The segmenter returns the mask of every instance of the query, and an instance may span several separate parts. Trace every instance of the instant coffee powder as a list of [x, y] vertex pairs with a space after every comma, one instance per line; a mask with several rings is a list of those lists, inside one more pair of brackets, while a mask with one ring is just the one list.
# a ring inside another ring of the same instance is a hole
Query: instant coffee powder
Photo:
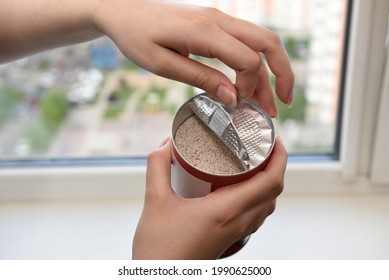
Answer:
[[230, 175], [239, 173], [244, 171], [242, 164], [225, 143], [220, 139], [216, 135], [210, 128], [195, 115], [193, 115], [182, 123], [177, 130], [174, 139], [175, 144], [178, 150], [186, 161], [195, 167], [205, 172], [217, 175]]
[[[251, 177], [263, 169], [273, 148], [275, 137], [274, 127], [271, 118], [259, 106], [256, 102], [249, 100], [240, 102], [236, 108], [230, 108], [220, 103], [207, 94], [203, 93], [192, 98], [183, 104], [177, 113], [173, 121], [172, 182], [173, 189], [181, 196], [188, 198], [204, 196], [220, 187], [241, 182]], [[227, 257], [237, 252], [244, 246], [249, 237], [239, 241], [226, 251], [221, 257]]]

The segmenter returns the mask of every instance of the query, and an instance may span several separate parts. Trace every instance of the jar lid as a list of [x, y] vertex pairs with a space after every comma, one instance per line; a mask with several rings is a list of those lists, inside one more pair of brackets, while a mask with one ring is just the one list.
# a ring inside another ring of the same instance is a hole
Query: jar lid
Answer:
[[225, 143], [242, 164], [245, 171], [250, 170], [260, 165], [268, 156], [271, 152], [274, 144], [275, 138], [274, 126], [270, 116], [260, 107], [258, 103], [251, 99], [241, 101], [236, 107], [231, 108], [221, 103], [205, 93], [196, 96], [188, 101], [188, 105], [193, 112]]

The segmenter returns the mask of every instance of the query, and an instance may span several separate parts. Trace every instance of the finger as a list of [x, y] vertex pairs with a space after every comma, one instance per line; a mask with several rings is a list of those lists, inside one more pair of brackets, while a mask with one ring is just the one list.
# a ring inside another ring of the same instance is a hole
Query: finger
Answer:
[[[283, 179], [286, 170], [288, 155], [285, 147], [282, 142], [281, 138], [278, 135], [275, 140], [275, 142], [272, 153], [263, 173], [257, 175], [264, 175], [262, 176], [272, 177], [276, 179]], [[276, 182], [275, 185], [277, 185]]]
[[280, 139], [277, 137], [271, 156], [267, 165], [263, 171], [259, 172], [251, 178], [241, 183], [217, 189], [214, 193], [219, 192], [226, 205], [233, 205], [242, 211], [245, 211], [250, 208], [256, 208], [261, 203], [274, 199], [282, 192], [283, 188], [284, 172], [285, 174], [287, 159], [287, 153]]
[[[235, 86], [237, 90], [239, 100], [243, 100], [249, 98], [252, 94], [256, 86], [259, 73], [260, 63], [260, 58], [256, 52], [255, 52], [246, 45], [221, 29], [216, 24], [213, 28], [209, 28], [207, 32], [202, 32], [196, 36], [196, 39], [193, 38], [193, 43], [190, 47], [189, 52], [195, 54], [204, 56], [217, 58], [236, 72], [236, 77]], [[208, 47], [204, 49], [204, 45]]]
[[267, 68], [262, 59], [261, 60], [261, 65], [259, 73], [257, 85], [255, 90], [253, 96], [259, 103], [260, 106], [272, 117], [277, 117], [278, 113], [278, 109], [276, 104], [272, 86], [271, 85]]
[[274, 198], [281, 194], [283, 190], [284, 182], [284, 177], [286, 169], [288, 156], [287, 152], [280, 138], [277, 136], [275, 140], [275, 144], [273, 150], [271, 154], [268, 162], [264, 170], [256, 174], [252, 179], [253, 181], [258, 180], [263, 180], [268, 183], [266, 185], [266, 191]]
[[262, 52], [265, 56], [268, 64], [272, 72], [276, 77], [276, 83], [275, 90], [280, 100], [287, 104], [291, 104], [293, 97], [294, 76], [287, 53], [281, 42], [280, 38], [273, 32], [260, 27], [257, 27], [254, 34], [250, 34], [250, 39], [247, 34], [240, 35], [236, 34], [244, 42], [254, 50], [258, 52]]
[[149, 154], [147, 159], [146, 180], [146, 196], [152, 194], [160, 194], [166, 192], [167, 190], [171, 191], [171, 182], [170, 178], [171, 170], [171, 139], [167, 138], [162, 144], [160, 148], [156, 150]]
[[202, 89], [212, 95], [223, 103], [229, 106], [235, 106], [237, 103], [237, 92], [235, 87], [227, 76], [221, 72], [208, 66], [172, 51], [172, 50], [159, 47], [157, 51], [158, 55], [154, 50], [154, 55], [158, 57], [158, 65], [150, 65], [145, 68], [158, 75], [185, 83]]
[[249, 232], [252, 234], [256, 232], [263, 224], [267, 218], [268, 217], [273, 214], [276, 208], [276, 200], [273, 200], [266, 208], [264, 211], [262, 208], [257, 212], [257, 216], [253, 218], [252, 223], [252, 224], [249, 228]]
[[237, 75], [235, 86], [240, 99], [245, 99], [251, 96], [257, 83], [260, 63], [260, 58], [256, 52], [243, 43], [224, 31], [212, 20], [200, 16], [194, 23], [189, 22], [190, 25], [183, 29], [185, 31], [190, 29], [190, 33], [185, 33], [187, 38], [185, 45], [182, 41], [182, 37], [178, 36], [161, 39], [157, 42], [163, 47], [173, 49], [180, 53], [189, 53], [210, 58], [217, 58], [232, 69], [236, 71]]
[[271, 70], [276, 75], [276, 93], [282, 102], [291, 105], [293, 98], [293, 92], [294, 76], [290, 62], [286, 51], [279, 37], [275, 32], [246, 21], [232, 17], [220, 12], [213, 10], [209, 10], [204, 13], [213, 19], [223, 30], [239, 40], [255, 51], [264, 53], [268, 64]]
[[263, 224], [267, 218], [269, 216], [274, 213], [276, 206], [276, 199], [266, 199], [264, 202], [258, 203], [257, 207], [252, 208], [245, 211], [239, 218], [239, 223], [237, 226], [241, 228], [241, 236], [244, 237], [253, 233], [257, 231]]

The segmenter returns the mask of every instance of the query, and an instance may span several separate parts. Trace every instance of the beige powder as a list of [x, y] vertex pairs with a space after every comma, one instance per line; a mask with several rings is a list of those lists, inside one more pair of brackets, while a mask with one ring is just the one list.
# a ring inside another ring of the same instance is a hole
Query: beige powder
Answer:
[[198, 117], [194, 115], [181, 124], [181, 126], [177, 129], [174, 140], [177, 148], [186, 161], [197, 168], [208, 173], [220, 175], [229, 175], [239, 173], [244, 171], [243, 167], [239, 160], [223, 142], [214, 134], [212, 130], [205, 125]]

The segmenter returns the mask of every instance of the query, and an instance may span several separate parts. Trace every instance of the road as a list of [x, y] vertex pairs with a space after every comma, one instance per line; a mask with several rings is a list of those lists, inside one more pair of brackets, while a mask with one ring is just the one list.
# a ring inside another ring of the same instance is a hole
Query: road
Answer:
[[[105, 84], [102, 89], [97, 103], [89, 106], [81, 106], [73, 109], [54, 140], [48, 152], [49, 156], [60, 157], [66, 156], [77, 157], [104, 156], [146, 156], [152, 149], [156, 148], [163, 139], [171, 134], [172, 115], [167, 112], [137, 112], [137, 106], [140, 99], [145, 93], [148, 86], [158, 84], [168, 87], [168, 95], [166, 99], [170, 102], [174, 102], [177, 106], [185, 102], [185, 85], [177, 83], [152, 75], [127, 74], [121, 71], [117, 71], [108, 77]], [[103, 118], [104, 113], [108, 103], [108, 96], [117, 86], [124, 77], [130, 85], [134, 86], [138, 89], [133, 92], [127, 102], [125, 112], [121, 118], [113, 120], [107, 120]]]

